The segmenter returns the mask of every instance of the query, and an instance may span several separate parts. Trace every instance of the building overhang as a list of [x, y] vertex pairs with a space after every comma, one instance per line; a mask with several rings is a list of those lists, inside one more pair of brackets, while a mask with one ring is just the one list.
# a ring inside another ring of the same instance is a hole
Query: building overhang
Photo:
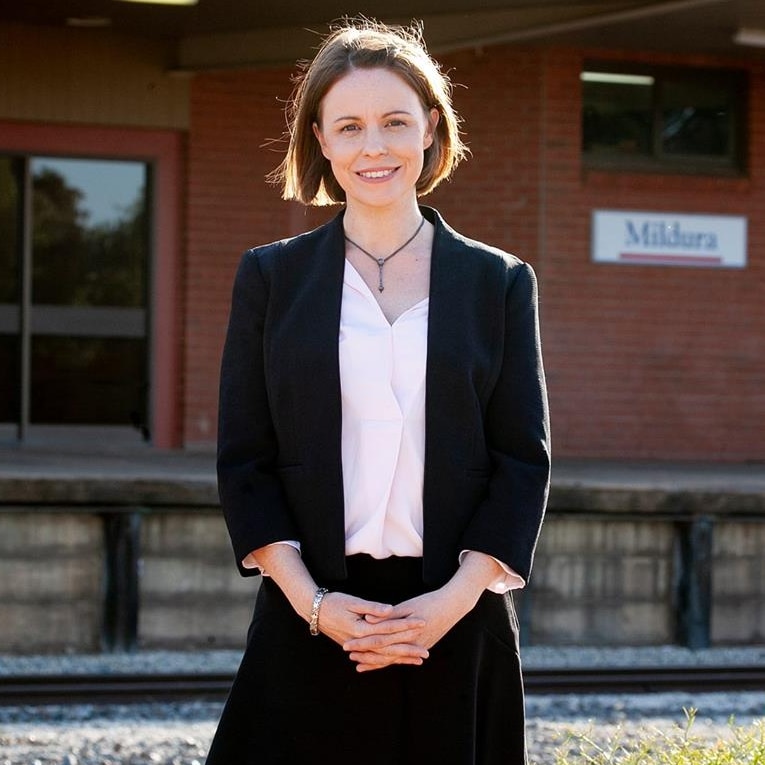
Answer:
[[[358, 4], [360, 13], [391, 23], [407, 23], [414, 19], [422, 20], [429, 49], [436, 54], [463, 49], [478, 49], [500, 44], [554, 45], [735, 55], [765, 55], [765, 4], [760, 0], [391, 0], [382, 2], [374, 0]], [[310, 57], [327, 25], [348, 13], [348, 4], [339, 0], [315, 0], [311, 3], [294, 0], [200, 0], [193, 6], [170, 6], [114, 0], [29, 0], [5, 5], [0, 12], [0, 22], [30, 25], [90, 27], [93, 34], [100, 28], [117, 33], [172, 39], [176, 57], [170, 68], [189, 71], [291, 64], [297, 59]]]

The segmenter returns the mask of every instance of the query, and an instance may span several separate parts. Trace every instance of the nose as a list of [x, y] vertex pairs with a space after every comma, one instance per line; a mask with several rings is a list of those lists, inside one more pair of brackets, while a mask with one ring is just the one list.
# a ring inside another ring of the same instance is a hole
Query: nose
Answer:
[[387, 154], [387, 147], [381, 130], [376, 127], [370, 127], [365, 131], [364, 152], [366, 156], [378, 156]]

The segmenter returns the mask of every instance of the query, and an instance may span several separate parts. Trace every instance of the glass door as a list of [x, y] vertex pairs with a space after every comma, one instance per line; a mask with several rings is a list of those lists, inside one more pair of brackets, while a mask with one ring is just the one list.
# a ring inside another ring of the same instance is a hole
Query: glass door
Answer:
[[22, 258], [22, 208], [23, 162], [17, 158], [0, 156], [0, 423], [16, 425], [20, 419], [20, 307], [21, 285], [20, 265]]
[[7, 157], [0, 165], [0, 353], [8, 371], [2, 384], [8, 400], [0, 404], [3, 422], [15, 422], [21, 440], [37, 433], [59, 433], [90, 426], [122, 427], [139, 439], [149, 440], [147, 316], [149, 245], [148, 196], [149, 168], [145, 163], [130, 161], [36, 157]]

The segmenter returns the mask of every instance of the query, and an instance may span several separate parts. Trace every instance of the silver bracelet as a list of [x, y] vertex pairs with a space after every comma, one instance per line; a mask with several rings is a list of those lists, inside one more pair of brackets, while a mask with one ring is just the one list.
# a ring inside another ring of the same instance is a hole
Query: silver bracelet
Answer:
[[312, 603], [309, 626], [310, 633], [313, 637], [319, 635], [319, 613], [321, 604], [324, 597], [329, 591], [327, 588], [320, 587], [316, 592]]

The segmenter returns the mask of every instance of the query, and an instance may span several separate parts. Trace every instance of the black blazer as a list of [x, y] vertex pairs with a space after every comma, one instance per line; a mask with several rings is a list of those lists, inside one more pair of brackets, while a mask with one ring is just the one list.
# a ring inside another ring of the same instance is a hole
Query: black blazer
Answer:
[[[420, 208], [435, 227], [431, 266], [426, 388], [426, 435], [423, 501], [423, 581], [439, 587], [455, 572], [461, 549], [479, 550], [491, 554], [528, 578], [547, 499], [550, 467], [548, 410], [539, 340], [536, 281], [532, 268], [511, 255], [463, 237], [448, 226], [434, 209]], [[243, 576], [258, 572], [241, 568], [241, 560], [251, 551], [266, 544], [287, 539], [300, 540], [303, 559], [317, 582], [344, 578], [344, 512], [341, 455], [341, 408], [338, 343], [345, 249], [341, 214], [312, 232], [247, 251], [237, 271], [221, 373], [218, 445], [219, 492], [237, 563]]]

